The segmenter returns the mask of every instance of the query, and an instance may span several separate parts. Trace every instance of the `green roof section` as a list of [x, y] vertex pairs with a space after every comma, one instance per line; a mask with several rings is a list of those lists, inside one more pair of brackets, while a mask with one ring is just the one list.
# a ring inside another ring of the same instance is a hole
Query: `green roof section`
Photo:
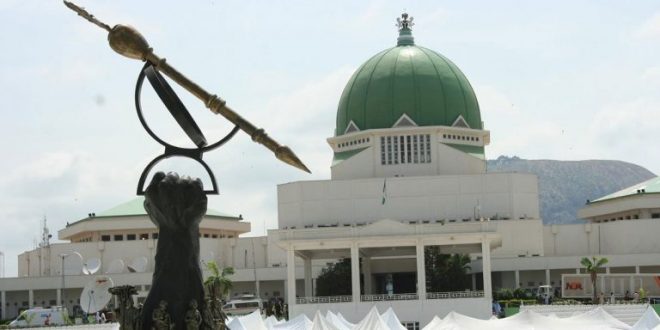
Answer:
[[435, 51], [416, 45], [412, 42], [400, 42], [397, 46], [380, 52], [368, 60], [352, 75], [343, 91], [338, 106], [335, 135], [343, 135], [350, 122], [354, 122], [360, 130], [391, 128], [402, 115], [407, 114], [418, 126], [450, 126], [461, 115], [472, 129], [482, 129], [479, 105], [475, 94], [468, 80], [458, 67], [448, 59]]
[[660, 177], [656, 177], [651, 179], [623, 189], [608, 195], [602, 197], [595, 200], [590, 201], [590, 203], [600, 202], [624, 197], [640, 195], [647, 194], [655, 194], [660, 193]]
[[479, 159], [484, 160], [485, 160], [485, 148], [482, 146], [460, 145], [461, 144], [444, 144], [446, 145], [453, 148], [468, 154]]
[[342, 152], [338, 152], [334, 154], [332, 164], [331, 166], [334, 166], [340, 163], [345, 160], [350, 158], [359, 153], [369, 148], [370, 147], [367, 147], [363, 148]]
[[[134, 199], [99, 213], [96, 213], [94, 217], [96, 218], [103, 217], [111, 217], [132, 216], [147, 215], [146, 211], [143, 206], [145, 197], [141, 196]], [[225, 213], [220, 212], [209, 208], [207, 211], [206, 216], [216, 217], [231, 218], [239, 219], [239, 216], [232, 215]]]

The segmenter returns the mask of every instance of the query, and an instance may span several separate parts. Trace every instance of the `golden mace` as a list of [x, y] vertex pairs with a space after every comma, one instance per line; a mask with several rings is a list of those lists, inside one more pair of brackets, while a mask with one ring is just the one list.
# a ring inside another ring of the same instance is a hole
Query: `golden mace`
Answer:
[[251, 137], [253, 141], [261, 144], [273, 152], [278, 159], [286, 163], [309, 173], [310, 171], [287, 146], [282, 146], [267, 135], [263, 129], [258, 128], [227, 106], [225, 101], [216, 95], [211, 94], [195, 83], [166, 62], [165, 58], [161, 58], [155, 54], [144, 37], [133, 27], [118, 24], [112, 27], [100, 21], [84, 9], [68, 1], [63, 0], [65, 5], [90, 22], [108, 31], [108, 40], [111, 48], [119, 54], [129, 58], [150, 62], [158, 71], [162, 72], [202, 101], [213, 113], [221, 115], [237, 126]]

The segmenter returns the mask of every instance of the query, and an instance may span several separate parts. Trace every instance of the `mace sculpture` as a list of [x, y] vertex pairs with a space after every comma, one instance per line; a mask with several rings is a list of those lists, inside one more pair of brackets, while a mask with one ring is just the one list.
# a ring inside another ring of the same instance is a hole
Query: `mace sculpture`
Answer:
[[[158, 227], [159, 232], [151, 290], [142, 308], [133, 306], [132, 297], [137, 291], [129, 286], [111, 288], [111, 292], [120, 298], [120, 321], [123, 329], [218, 329], [224, 327], [224, 320], [216, 320], [213, 315], [225, 315], [209, 309], [215, 305], [208, 302], [205, 296], [201, 270], [199, 266], [199, 225], [207, 209], [207, 194], [218, 194], [218, 187], [211, 168], [202, 160], [203, 154], [224, 144], [240, 130], [250, 135], [253, 141], [262, 144], [273, 152], [278, 159], [301, 170], [311, 172], [288, 147], [281, 145], [227, 106], [225, 101], [203, 89], [155, 54], [143, 36], [134, 28], [123, 25], [110, 26], [100, 21], [84, 9], [64, 0], [65, 5], [87, 20], [109, 32], [108, 39], [111, 48], [123, 56], [144, 61], [144, 65], [138, 76], [135, 94], [135, 101], [138, 118], [149, 135], [165, 147], [165, 153], [150, 162], [143, 171], [137, 186], [137, 194], [145, 196], [144, 206], [153, 223]], [[142, 113], [141, 92], [145, 77], [168, 110], [197, 148], [181, 148], [169, 144], [155, 134], [147, 124]], [[214, 113], [221, 115], [236, 126], [225, 137], [210, 145], [196, 123], [183, 104], [161, 74], [167, 76], [198, 98]], [[212, 188], [204, 191], [201, 180], [173, 174], [156, 173], [145, 190], [145, 181], [151, 169], [161, 160], [173, 156], [190, 158], [201, 164], [210, 176]]]

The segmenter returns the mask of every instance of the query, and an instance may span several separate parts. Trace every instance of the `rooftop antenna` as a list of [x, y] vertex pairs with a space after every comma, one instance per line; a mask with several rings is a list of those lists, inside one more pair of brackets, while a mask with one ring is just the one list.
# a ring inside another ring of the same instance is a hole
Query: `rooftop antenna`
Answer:
[[52, 239], [52, 233], [51, 235], [47, 226], [47, 218], [44, 214], [43, 221], [41, 241], [41, 242], [38, 247], [49, 247], [49, 241], [51, 237]]

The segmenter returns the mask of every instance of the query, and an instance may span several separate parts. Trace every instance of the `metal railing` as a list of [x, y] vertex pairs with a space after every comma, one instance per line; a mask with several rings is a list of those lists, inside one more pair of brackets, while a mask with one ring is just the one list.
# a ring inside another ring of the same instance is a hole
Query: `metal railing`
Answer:
[[381, 294], [361, 295], [361, 302], [383, 301], [387, 301], [408, 300], [418, 300], [418, 293], [407, 293], [405, 294]]
[[426, 299], [447, 299], [468, 298], [479, 298], [484, 297], [484, 291], [456, 291], [454, 292], [430, 292], [426, 294]]
[[[404, 294], [382, 294], [360, 295], [360, 302], [396, 301], [418, 300], [420, 296], [416, 293], [406, 293]], [[456, 291], [454, 292], [430, 292], [426, 294], [426, 299], [449, 299], [472, 298], [480, 298], [484, 297], [484, 291]], [[341, 296], [330, 296], [308, 297], [300, 297], [296, 298], [296, 304], [311, 304], [334, 303], [339, 303], [352, 302], [352, 296], [348, 295], [343, 295]]]
[[330, 303], [335, 303], [352, 302], [352, 296], [321, 296], [317, 297], [300, 297], [296, 298], [296, 304], [307, 304]]

